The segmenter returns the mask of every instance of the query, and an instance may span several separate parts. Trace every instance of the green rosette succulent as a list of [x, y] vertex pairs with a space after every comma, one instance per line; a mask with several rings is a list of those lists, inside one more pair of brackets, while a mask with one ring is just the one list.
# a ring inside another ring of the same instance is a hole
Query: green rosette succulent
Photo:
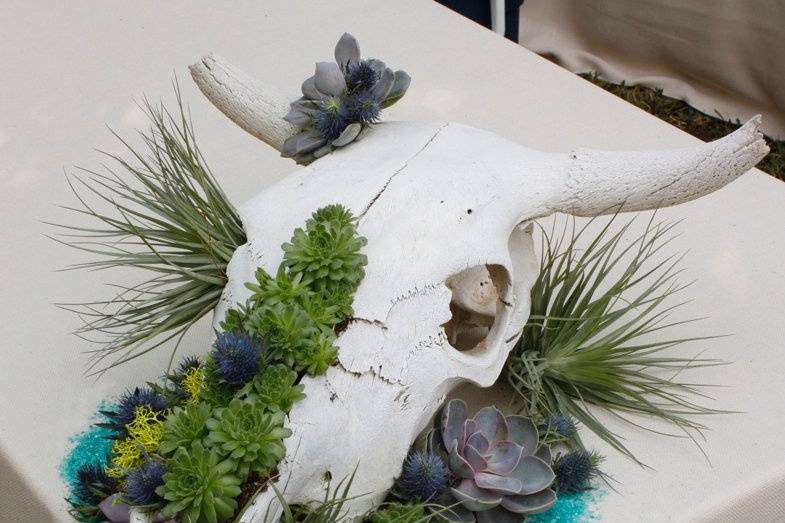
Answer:
[[324, 374], [327, 370], [335, 361], [338, 354], [338, 350], [334, 344], [335, 336], [330, 332], [321, 332], [307, 340], [303, 351], [298, 354], [298, 367], [304, 369], [307, 374], [311, 376], [318, 376]]
[[166, 418], [164, 425], [164, 434], [159, 449], [162, 454], [169, 454], [175, 452], [179, 447], [189, 448], [193, 442], [202, 441], [207, 434], [206, 422], [211, 416], [211, 407], [203, 402], [174, 408]]
[[546, 511], [555, 503], [556, 495], [550, 488], [555, 478], [551, 465], [552, 459], [548, 445], [540, 445], [538, 430], [530, 419], [520, 416], [505, 416], [495, 407], [482, 408], [473, 418], [468, 418], [466, 404], [460, 400], [452, 400], [444, 407], [440, 430], [433, 432], [428, 443], [443, 455], [458, 483], [450, 489], [453, 497], [460, 505], [454, 507], [454, 501], [441, 502], [453, 512], [448, 519], [466, 522], [489, 523], [519, 522], [527, 515]]
[[238, 463], [240, 471], [252, 470], [263, 474], [272, 470], [285, 455], [283, 440], [291, 435], [291, 431], [283, 427], [284, 415], [281, 411], [267, 412], [264, 404], [260, 401], [233, 399], [226, 408], [217, 409], [206, 423], [209, 430], [208, 441], [223, 455]]
[[307, 220], [305, 229], [297, 228], [290, 242], [282, 245], [284, 252], [283, 264], [293, 273], [302, 274], [302, 281], [307, 282], [316, 292], [329, 294], [333, 292], [347, 289], [354, 292], [365, 275], [364, 269], [368, 258], [359, 252], [368, 243], [365, 238], [357, 234], [356, 224], [349, 211], [339, 205], [332, 205], [321, 209], [313, 214], [311, 219]]
[[218, 453], [204, 448], [199, 441], [192, 443], [190, 448], [180, 448], [168, 463], [168, 471], [163, 477], [165, 483], [156, 489], [156, 493], [168, 502], [161, 512], [167, 518], [179, 513], [179, 520], [188, 523], [220, 523], [230, 519], [237, 508], [236, 498], [241, 494], [241, 479], [233, 474], [236, 464], [229, 459], [220, 460]]
[[237, 394], [260, 402], [270, 410], [279, 410], [286, 413], [290, 411], [294, 403], [305, 397], [303, 385], [296, 384], [298, 377], [297, 373], [280, 364], [270, 366], [257, 376]]

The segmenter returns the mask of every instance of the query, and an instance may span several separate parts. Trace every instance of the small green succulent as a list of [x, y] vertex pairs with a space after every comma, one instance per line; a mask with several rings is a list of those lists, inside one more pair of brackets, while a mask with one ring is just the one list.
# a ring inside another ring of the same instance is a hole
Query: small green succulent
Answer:
[[308, 339], [303, 351], [298, 354], [298, 366], [303, 369], [311, 376], [318, 376], [324, 374], [337, 358], [338, 351], [334, 344], [335, 336], [330, 332], [321, 332]]
[[162, 454], [169, 454], [175, 452], [179, 447], [189, 448], [193, 442], [202, 440], [208, 433], [205, 424], [211, 415], [210, 406], [204, 403], [196, 403], [174, 408], [166, 418], [164, 425], [164, 434], [159, 449]]
[[236, 497], [241, 493], [241, 479], [233, 474], [236, 464], [227, 459], [221, 461], [216, 451], [205, 449], [199, 441], [193, 443], [189, 449], [180, 448], [168, 464], [168, 471], [163, 477], [165, 483], [156, 489], [156, 493], [169, 502], [161, 512], [166, 518], [179, 513], [180, 521], [187, 523], [217, 523], [225, 521], [232, 517], [237, 507]]
[[265, 405], [269, 410], [279, 410], [283, 412], [289, 412], [295, 402], [305, 397], [303, 385], [296, 385], [298, 374], [285, 366], [279, 364], [268, 367], [241, 390], [238, 394], [258, 401]]
[[311, 337], [319, 332], [318, 327], [301, 307], [295, 303], [279, 303], [274, 306], [257, 310], [252, 313], [253, 317], [251, 321], [255, 332], [269, 343], [269, 360], [275, 362], [281, 362], [290, 368], [294, 368], [299, 355], [305, 348], [307, 342]]
[[367, 257], [359, 252], [367, 243], [365, 238], [357, 234], [355, 221], [347, 209], [339, 205], [330, 205], [315, 212], [307, 222], [304, 230], [300, 228], [296, 229], [290, 242], [282, 245], [284, 252], [283, 264], [290, 272], [302, 274], [302, 281], [307, 282], [315, 292], [331, 292], [348, 289], [354, 292], [365, 275], [364, 267], [367, 263]]
[[425, 504], [407, 504], [394, 502], [384, 505], [368, 515], [365, 519], [365, 523], [420, 523], [424, 521], [428, 521], [432, 518], [426, 512]]
[[283, 427], [284, 415], [281, 411], [267, 412], [264, 404], [260, 401], [233, 399], [226, 408], [217, 409], [206, 423], [209, 430], [208, 439], [221, 454], [239, 463], [240, 471], [250, 470], [265, 473], [273, 469], [285, 454], [283, 440], [291, 435], [291, 431]]

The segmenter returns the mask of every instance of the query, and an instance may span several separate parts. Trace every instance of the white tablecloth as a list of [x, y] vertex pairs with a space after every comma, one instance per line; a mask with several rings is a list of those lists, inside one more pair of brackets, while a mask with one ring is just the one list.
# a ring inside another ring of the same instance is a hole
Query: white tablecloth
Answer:
[[[51, 304], [95, 298], [108, 292], [101, 284], [114, 279], [102, 273], [58, 273], [54, 270], [87, 258], [43, 237], [53, 229], [41, 221], [70, 222], [73, 218], [55, 204], [73, 204], [62, 173], [75, 164], [95, 168], [102, 158], [93, 148], [119, 150], [105, 124], [127, 136], [146, 122], [133, 102], [144, 96], [172, 101], [170, 81], [173, 71], [178, 75], [185, 100], [190, 104], [202, 150], [231, 199], [239, 202], [293, 169], [293, 164], [237, 128], [203, 99], [188, 78], [186, 66], [202, 53], [215, 50], [243, 68], [297, 94], [300, 83], [312, 70], [314, 60], [331, 59], [333, 44], [344, 30], [357, 35], [367, 55], [376, 55], [409, 72], [414, 80], [405, 100], [386, 113], [386, 119], [452, 120], [486, 128], [532, 147], [563, 151], [579, 146], [615, 149], [651, 149], [693, 144], [695, 140], [512, 43], [427, 1], [371, 2], [358, 0], [326, 4], [285, 0], [237, 3], [231, 8], [212, 2], [49, 2], [5, 1], [0, 16], [0, 185], [4, 199], [0, 229], [0, 319], [0, 467], [0, 522], [66, 521], [64, 491], [56, 472], [70, 435], [83, 429], [98, 401], [163, 370], [168, 356], [163, 351], [130, 363], [96, 381], [83, 378], [85, 344], [69, 334], [79, 320]], [[716, 391], [717, 406], [746, 413], [712, 418], [704, 447], [711, 465], [690, 442], [658, 437], [611, 422], [628, 440], [630, 447], [656, 470], [643, 470], [610, 450], [605, 468], [619, 481], [617, 493], [610, 492], [597, 507], [605, 522], [777, 521], [785, 506], [785, 404], [781, 391], [784, 364], [782, 314], [785, 307], [785, 270], [782, 262], [785, 185], [759, 172], [752, 172], [730, 187], [700, 201], [662, 212], [664, 218], [686, 217], [676, 248], [690, 248], [685, 279], [700, 278], [690, 292], [695, 299], [690, 311], [708, 317], [701, 332], [736, 334], [704, 345], [716, 356], [737, 362], [732, 367], [704, 370], [696, 379], [728, 385]], [[204, 321], [187, 338], [184, 352], [204, 353], [208, 326]], [[721, 519], [710, 516], [728, 507]], [[589, 444], [605, 449], [592, 437]]]

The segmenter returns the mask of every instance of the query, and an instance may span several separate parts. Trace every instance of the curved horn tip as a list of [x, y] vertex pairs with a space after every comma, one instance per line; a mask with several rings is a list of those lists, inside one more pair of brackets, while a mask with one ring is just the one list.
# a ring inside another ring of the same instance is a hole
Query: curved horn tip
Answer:
[[285, 140], [298, 132], [297, 128], [283, 119], [289, 109], [290, 101], [272, 86], [255, 80], [216, 54], [210, 53], [189, 66], [192, 78], [206, 98], [230, 119], [247, 132], [265, 142], [280, 152]]

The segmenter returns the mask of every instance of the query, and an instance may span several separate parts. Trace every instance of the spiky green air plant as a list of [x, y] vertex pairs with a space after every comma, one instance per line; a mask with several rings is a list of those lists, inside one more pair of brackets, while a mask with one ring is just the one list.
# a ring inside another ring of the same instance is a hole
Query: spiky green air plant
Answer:
[[271, 365], [258, 375], [248, 384], [238, 392], [238, 396], [244, 396], [261, 403], [269, 410], [279, 410], [285, 413], [290, 411], [294, 403], [305, 397], [304, 390], [305, 386], [301, 384], [296, 384], [298, 377], [297, 373], [282, 365]]
[[381, 61], [374, 59], [362, 60], [358, 42], [352, 35], [345, 33], [335, 47], [335, 62], [320, 62], [316, 64], [315, 74], [302, 83], [303, 96], [291, 103], [291, 109], [284, 119], [300, 128], [301, 132], [288, 138], [283, 145], [282, 156], [294, 158], [299, 164], [306, 164], [356, 140], [364, 127], [378, 121], [382, 109], [391, 106], [403, 97], [409, 86], [411, 79], [402, 69], [394, 72]]
[[[667, 338], [668, 329], [694, 320], [667, 322], [667, 315], [682, 304], [669, 305], [671, 298], [684, 288], [677, 281], [679, 256], [662, 256], [673, 225], [648, 223], [642, 233], [629, 240], [630, 221], [613, 233], [610, 221], [581, 249], [589, 225], [564, 233], [557, 238], [555, 232], [543, 232], [541, 271], [532, 288], [531, 316], [507, 362], [506, 375], [523, 407], [531, 414], [544, 417], [558, 412], [571, 415], [614, 447], [634, 459], [619, 437], [604, 426], [589, 410], [590, 404], [605, 408], [621, 419], [627, 419], [625, 413], [650, 415], [673, 424], [689, 437], [705, 427], [694, 420], [694, 416], [717, 412], [696, 404], [690, 396], [702, 396], [700, 386], [680, 381], [677, 376], [685, 369], [720, 364], [713, 360], [674, 356], [665, 350], [690, 341], [704, 340], [709, 337]], [[577, 433], [573, 440], [580, 443]]]
[[522, 416], [505, 416], [495, 407], [484, 407], [472, 418], [468, 418], [466, 404], [460, 400], [451, 400], [443, 409], [440, 429], [429, 436], [430, 446], [436, 446], [459, 482], [449, 490], [460, 505], [451, 509], [457, 521], [485, 523], [520, 521], [525, 515], [547, 511], [556, 500], [555, 493], [549, 488], [555, 477], [550, 465], [551, 453], [547, 445], [540, 445], [538, 432], [531, 420]]
[[163, 477], [165, 483], [155, 491], [168, 502], [162, 511], [164, 516], [169, 517], [179, 513], [179, 521], [191, 523], [217, 523], [226, 521], [232, 517], [237, 507], [235, 499], [241, 492], [241, 479], [233, 474], [236, 464], [230, 459], [221, 460], [216, 450], [207, 450], [198, 442], [194, 442], [190, 448], [179, 448], [173, 459], [168, 462], [168, 471]]
[[281, 411], [268, 412], [260, 401], [233, 399], [227, 407], [215, 410], [212, 418], [205, 422], [209, 430], [208, 441], [218, 449], [221, 454], [239, 463], [241, 474], [253, 471], [263, 474], [269, 473], [285, 455], [283, 440], [291, 435], [291, 431], [283, 427], [284, 415]]
[[[350, 496], [349, 493], [355, 476], [353, 472], [349, 477], [342, 479], [333, 489], [328, 482], [323, 501], [308, 506], [296, 505], [290, 505], [275, 485], [271, 486], [282, 508], [282, 513], [279, 519], [274, 520], [269, 512], [265, 514], [264, 523], [272, 523], [276, 521], [283, 523], [339, 523], [345, 520], [346, 512], [344, 508], [344, 503], [361, 496]], [[240, 513], [240, 518], [247, 506]]]
[[68, 181], [82, 207], [66, 207], [93, 220], [93, 225], [58, 226], [71, 231], [57, 240], [98, 256], [96, 260], [78, 264], [71, 268], [98, 269], [142, 269], [153, 276], [137, 285], [113, 285], [119, 292], [104, 300], [63, 306], [78, 313], [86, 323], [76, 333], [104, 345], [92, 351], [91, 370], [104, 370], [144, 354], [174, 339], [175, 347], [190, 326], [216, 306], [226, 281], [226, 266], [235, 249], [246, 241], [239, 217], [212, 175], [196, 145], [192, 123], [176, 87], [179, 113], [173, 115], [163, 106], [155, 107], [148, 102], [145, 107], [153, 127], [146, 133], [141, 133], [144, 149], [136, 149], [116, 135], [133, 159], [107, 153], [114, 166], [107, 166], [104, 173], [83, 169], [83, 176], [75, 175]]
[[205, 424], [211, 416], [210, 406], [204, 403], [191, 403], [183, 407], [175, 407], [167, 416], [164, 422], [164, 431], [159, 450], [163, 454], [172, 454], [180, 447], [189, 448], [194, 441], [203, 441], [208, 432]]

